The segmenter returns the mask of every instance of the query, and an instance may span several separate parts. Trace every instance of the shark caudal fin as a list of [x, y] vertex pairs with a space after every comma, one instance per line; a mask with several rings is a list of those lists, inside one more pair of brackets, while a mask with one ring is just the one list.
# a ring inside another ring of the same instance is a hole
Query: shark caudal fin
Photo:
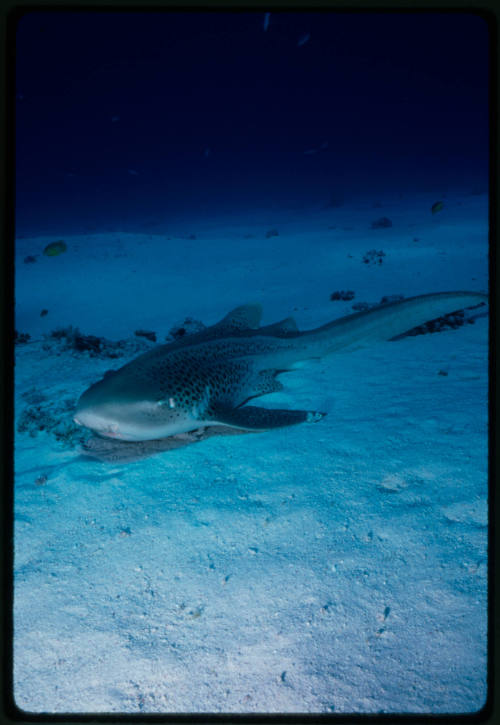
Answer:
[[477, 306], [488, 302], [488, 294], [470, 292], [445, 292], [418, 296], [380, 306], [369, 310], [344, 317], [305, 333], [310, 339], [311, 345], [318, 345], [322, 355], [334, 352], [352, 350], [374, 342], [390, 340], [424, 323], [442, 316], [465, 308]]

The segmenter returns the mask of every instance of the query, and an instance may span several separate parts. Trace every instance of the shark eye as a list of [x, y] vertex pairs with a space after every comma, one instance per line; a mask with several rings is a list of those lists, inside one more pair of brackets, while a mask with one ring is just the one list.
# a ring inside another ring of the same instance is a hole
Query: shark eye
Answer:
[[169, 397], [168, 399], [163, 399], [158, 401], [157, 404], [159, 406], [167, 406], [172, 409], [176, 407], [176, 405], [175, 401], [173, 397]]

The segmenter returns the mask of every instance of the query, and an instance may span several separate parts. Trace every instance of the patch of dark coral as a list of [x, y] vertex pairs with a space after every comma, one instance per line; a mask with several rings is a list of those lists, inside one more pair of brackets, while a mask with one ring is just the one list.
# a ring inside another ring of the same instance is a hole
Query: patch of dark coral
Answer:
[[91, 357], [112, 358], [117, 358], [143, 352], [150, 347], [145, 341], [135, 339], [127, 340], [111, 341], [105, 338], [92, 335], [83, 335], [79, 329], [73, 326], [69, 326], [64, 328], [57, 328], [47, 335], [44, 336], [47, 342], [42, 347], [47, 350], [51, 350], [51, 342], [56, 341], [61, 344], [62, 350], [69, 350], [78, 353], [83, 353], [87, 354]]
[[380, 301], [380, 304], [383, 305], [392, 303], [400, 301], [404, 299], [404, 295], [397, 294], [395, 295], [383, 296]]
[[[38, 400], [24, 408], [19, 416], [16, 427], [18, 433], [27, 433], [31, 437], [35, 437], [41, 432], [46, 432], [54, 436], [57, 441], [69, 448], [82, 443], [88, 438], [88, 432], [75, 424], [72, 419], [77, 400], [69, 399], [54, 403], [46, 403], [43, 394], [30, 391], [30, 400]], [[28, 398], [28, 393], [24, 397]]]
[[138, 337], [143, 337], [155, 343], [157, 339], [156, 334], [154, 331], [139, 330], [136, 330], [134, 334]]
[[31, 405], [35, 405], [43, 402], [46, 400], [46, 396], [42, 392], [35, 389], [36, 388], [31, 388], [20, 395]]
[[350, 290], [346, 291], [342, 290], [340, 291], [336, 291], [331, 293], [330, 298], [331, 301], [335, 301], [339, 300], [344, 301], [349, 301], [354, 299], [355, 295], [354, 291]]
[[359, 302], [352, 305], [352, 309], [358, 312], [361, 312], [366, 311], [374, 307], [379, 306], [375, 303]]
[[30, 340], [31, 336], [27, 333], [19, 333], [16, 329], [14, 332], [14, 343], [17, 344], [21, 344], [26, 343]]
[[393, 340], [398, 340], [408, 336], [412, 336], [440, 332], [449, 329], [456, 329], [467, 323], [472, 325], [475, 320], [475, 316], [466, 316], [466, 311], [463, 310], [454, 312], [429, 321], [406, 332], [393, 338]]
[[382, 250], [378, 251], [373, 249], [365, 253], [362, 260], [364, 264], [371, 264], [373, 265], [378, 264], [382, 264], [383, 259], [386, 255]]
[[167, 341], [177, 340], [187, 335], [193, 334], [205, 330], [206, 326], [201, 322], [190, 317], [186, 317], [182, 323], [173, 326], [166, 337]]
[[92, 335], [80, 335], [75, 336], [73, 343], [74, 349], [81, 352], [88, 350], [91, 353], [98, 355], [102, 352], [105, 344], [105, 339]]

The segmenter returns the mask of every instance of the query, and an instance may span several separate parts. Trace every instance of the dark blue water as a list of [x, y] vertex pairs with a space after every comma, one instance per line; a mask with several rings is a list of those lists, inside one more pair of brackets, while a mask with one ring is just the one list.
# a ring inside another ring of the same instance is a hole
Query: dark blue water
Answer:
[[61, 234], [106, 230], [163, 231], [176, 220], [194, 220], [231, 215], [242, 218], [258, 209], [310, 210], [351, 200], [398, 192], [444, 191], [477, 192], [487, 190], [488, 160], [488, 28], [483, 18], [466, 13], [271, 13], [266, 31], [263, 12], [149, 13], [46, 12], [25, 14], [19, 21], [17, 36], [16, 120], [16, 202], [18, 235]]

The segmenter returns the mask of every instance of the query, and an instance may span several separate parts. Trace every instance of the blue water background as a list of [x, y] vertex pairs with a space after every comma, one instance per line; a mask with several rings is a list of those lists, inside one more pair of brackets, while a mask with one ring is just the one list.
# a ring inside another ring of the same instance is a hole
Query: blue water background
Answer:
[[264, 12], [88, 12], [29, 12], [20, 19], [17, 32], [16, 105], [16, 230], [17, 236], [115, 231], [163, 233], [179, 222], [250, 216], [258, 209], [310, 210], [395, 192], [486, 192], [488, 176], [488, 30], [484, 18], [468, 13], [271, 12], [266, 29]]

